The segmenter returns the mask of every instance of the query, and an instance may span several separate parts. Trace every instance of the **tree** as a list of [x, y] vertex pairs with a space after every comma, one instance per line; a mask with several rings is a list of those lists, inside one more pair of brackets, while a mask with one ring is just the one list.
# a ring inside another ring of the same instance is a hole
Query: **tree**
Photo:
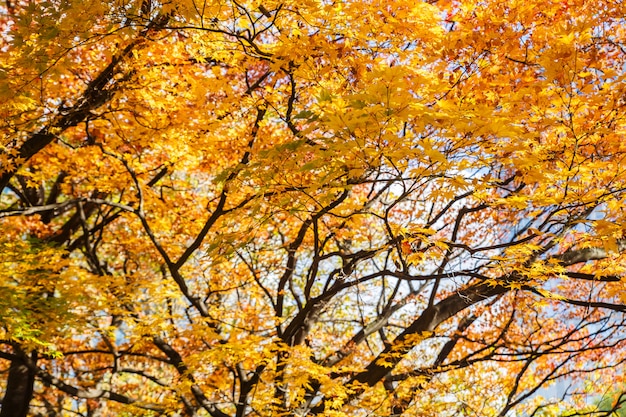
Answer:
[[[0, 197], [1, 247], [0, 354], [4, 392], [0, 417], [149, 415], [268, 416], [451, 416], [560, 415], [623, 381], [626, 352], [625, 223], [626, 173], [625, 40], [624, 5], [610, 1], [386, 1], [84, 0], [14, 0], [0, 6], [0, 133]], [[543, 398], [547, 388], [561, 380], [570, 385], [561, 398]]]
[[623, 407], [625, 394], [613, 392], [612, 395], [607, 395], [602, 397], [598, 403], [598, 407], [609, 416], [623, 417], [626, 412]]

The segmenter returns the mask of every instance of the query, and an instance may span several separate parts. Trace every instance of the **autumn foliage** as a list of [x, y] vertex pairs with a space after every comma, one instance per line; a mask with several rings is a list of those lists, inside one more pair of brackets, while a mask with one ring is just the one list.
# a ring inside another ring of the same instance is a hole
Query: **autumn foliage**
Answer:
[[0, 417], [51, 416], [424, 416], [599, 415], [620, 406], [626, 359], [626, 27], [626, 5], [616, 1], [542, 0], [443, 0], [428, 2], [409, 0], [9, 0], [0, 5], [0, 398]]

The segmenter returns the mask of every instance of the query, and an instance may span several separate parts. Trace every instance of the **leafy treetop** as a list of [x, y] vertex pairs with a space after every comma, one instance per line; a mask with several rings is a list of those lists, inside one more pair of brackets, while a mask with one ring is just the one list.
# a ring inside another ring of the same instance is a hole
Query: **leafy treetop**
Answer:
[[[5, 391], [0, 416], [55, 415], [362, 416], [419, 416], [606, 415], [584, 404], [598, 392], [611, 391], [624, 377], [626, 310], [625, 265], [626, 113], [625, 98], [626, 39], [623, 4], [609, 1], [385, 1], [83, 0], [13, 0], [0, 5], [0, 218], [4, 233], [0, 240], [0, 349]], [[548, 387], [563, 380], [571, 386], [558, 398], [545, 398]]]

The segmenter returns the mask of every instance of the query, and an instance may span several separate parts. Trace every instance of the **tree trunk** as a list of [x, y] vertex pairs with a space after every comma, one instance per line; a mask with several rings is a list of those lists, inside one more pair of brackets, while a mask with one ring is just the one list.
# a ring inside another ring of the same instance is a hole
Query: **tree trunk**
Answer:
[[6, 390], [2, 403], [2, 407], [0, 411], [0, 417], [25, 417], [28, 415], [29, 405], [32, 398], [35, 377], [35, 373], [28, 367], [24, 359], [17, 356], [12, 362], [10, 366]]

